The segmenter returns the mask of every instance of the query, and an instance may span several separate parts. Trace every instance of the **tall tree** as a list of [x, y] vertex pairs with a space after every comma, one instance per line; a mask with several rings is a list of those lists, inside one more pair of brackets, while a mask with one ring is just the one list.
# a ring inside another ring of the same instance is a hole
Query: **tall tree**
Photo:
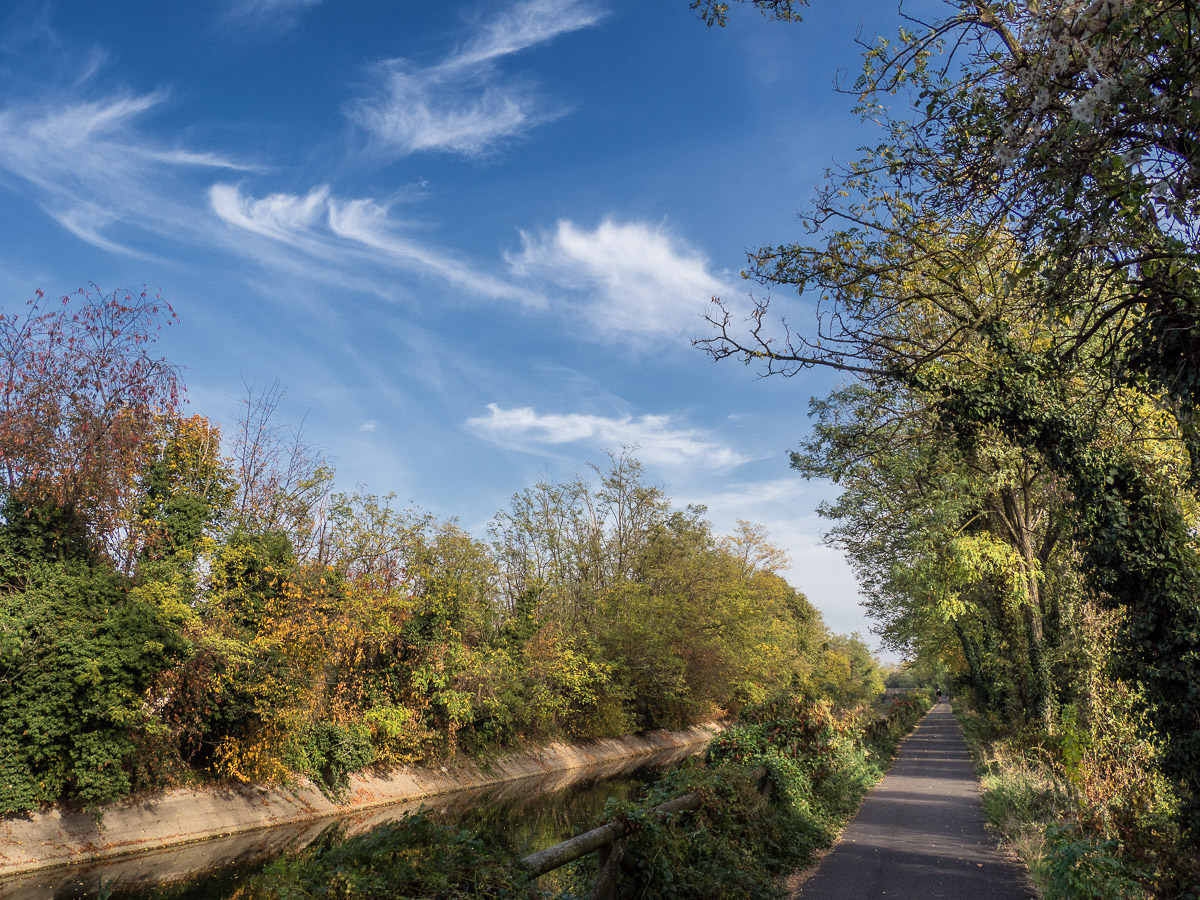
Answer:
[[303, 424], [293, 426], [280, 419], [279, 407], [286, 397], [286, 389], [276, 380], [264, 386], [246, 384], [241, 411], [232, 443], [232, 455], [239, 491], [234, 508], [234, 520], [237, 526], [249, 531], [275, 530], [287, 535], [300, 558], [320, 558], [322, 554], [323, 522], [333, 479], [333, 470], [323, 453], [305, 438]]
[[[973, 453], [997, 432], [1013, 445], [1041, 456], [1071, 500], [1073, 532], [1090, 590], [1107, 604], [1129, 610], [1117, 652], [1123, 673], [1143, 681], [1155, 724], [1170, 739], [1164, 763], [1183, 788], [1193, 835], [1200, 835], [1200, 570], [1189, 541], [1191, 489], [1172, 490], [1136, 448], [1109, 441], [1098, 403], [1080, 404], [1075, 372], [1087, 367], [1094, 397], [1110, 400], [1129, 390], [1145, 401], [1126, 405], [1146, 412], [1166, 441], [1189, 448], [1184, 485], [1200, 480], [1200, 436], [1196, 413], [1200, 390], [1200, 169], [1195, 40], [1200, 14], [1187, 0], [1053, 0], [1031, 4], [948, 3], [945, 15], [927, 22], [908, 19], [897, 40], [866, 46], [864, 73], [854, 88], [863, 114], [883, 124], [884, 136], [863, 158], [830, 175], [805, 216], [813, 240], [764, 248], [751, 255], [748, 275], [769, 286], [784, 285], [822, 297], [817, 327], [798, 333], [776, 323], [764, 297], [743, 313], [718, 301], [715, 336], [701, 342], [717, 357], [738, 356], [787, 374], [821, 364], [922, 391], [964, 452]], [[947, 343], [891, 344], [895, 315], [977, 283], [978, 312], [947, 331]], [[980, 335], [988, 361], [971, 379], [940, 363], [965, 332]], [[924, 273], [920, 290], [896, 291], [913, 272]], [[1011, 304], [993, 305], [1015, 293], [1027, 312], [1013, 319]], [[1029, 322], [1044, 332], [1037, 342], [1028, 341]], [[1011, 264], [995, 265], [996, 248], [1010, 256]], [[975, 275], [982, 260], [990, 282]]]
[[115, 291], [106, 295], [93, 285], [51, 303], [40, 290], [23, 311], [0, 314], [0, 454], [5, 494], [20, 494], [26, 503], [47, 503], [77, 510], [97, 540], [115, 554], [124, 511], [147, 459], [155, 417], [177, 413], [182, 388], [177, 368], [150, 351], [162, 327], [177, 318], [168, 303], [146, 292]]

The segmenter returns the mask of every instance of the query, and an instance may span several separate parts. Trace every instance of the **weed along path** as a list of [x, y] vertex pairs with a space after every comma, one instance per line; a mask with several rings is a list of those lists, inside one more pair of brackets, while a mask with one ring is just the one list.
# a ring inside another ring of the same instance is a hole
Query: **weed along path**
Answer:
[[979, 783], [958, 722], [946, 703], [936, 704], [903, 744], [886, 778], [871, 792], [833, 850], [825, 857], [817, 871], [801, 884], [794, 896], [806, 900], [839, 900], [927, 898], [970, 898], [974, 900], [1030, 900], [1034, 895], [1026, 886], [1023, 870], [995, 850], [996, 841], [985, 831], [985, 820], [978, 794]]

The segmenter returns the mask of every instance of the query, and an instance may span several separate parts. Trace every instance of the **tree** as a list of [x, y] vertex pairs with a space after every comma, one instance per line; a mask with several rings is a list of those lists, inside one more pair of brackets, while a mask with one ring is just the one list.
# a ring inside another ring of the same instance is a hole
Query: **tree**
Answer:
[[[1077, 326], [1053, 348], [1060, 358], [1079, 351], [1101, 328], [1110, 333], [1110, 369], [1121, 378], [1149, 377], [1175, 399], [1185, 420], [1195, 406], [1198, 351], [1191, 343], [1200, 297], [1196, 273], [1200, 174], [1195, 152], [1197, 120], [1190, 100], [1198, 68], [1193, 45], [1199, 14], [1189, 3], [1052, 0], [1035, 4], [949, 4], [946, 16], [925, 22], [909, 19], [896, 41], [864, 45], [864, 72], [853, 88], [861, 114], [882, 123], [886, 136], [876, 148], [828, 179], [805, 216], [812, 231], [829, 233], [828, 251], [849, 240], [867, 252], [859, 276], [902, 271], [915, 259], [936, 258], [947, 272], [970, 265], [926, 244], [925, 231], [943, 235], [947, 227], [965, 238], [1009, 232], [1019, 245], [1023, 274], [1038, 275], [1036, 306], [1075, 318]], [[799, 244], [783, 244], [753, 253], [748, 274], [767, 283], [822, 287], [822, 276], [855, 278], [855, 265], [838, 270], [831, 256]], [[772, 341], [755, 324], [749, 341], [706, 341], [714, 351], [753, 352], [783, 368], [844, 362], [808, 342]], [[894, 255], [888, 268], [875, 250], [890, 244]], [[766, 304], [758, 305], [752, 322], [761, 324]], [[826, 321], [837, 324], [838, 309]]]
[[[1188, 539], [1200, 458], [1196, 411], [1200, 382], [1199, 166], [1194, 39], [1200, 19], [1191, 3], [1052, 0], [1033, 4], [950, 4], [946, 15], [928, 23], [908, 19], [897, 40], [866, 46], [864, 72], [854, 88], [863, 114], [882, 123], [885, 137], [862, 158], [830, 176], [805, 216], [813, 241], [785, 243], [751, 254], [747, 275], [763, 284], [816, 292], [821, 298], [817, 327], [797, 333], [774, 319], [769, 296], [756, 298], [745, 317], [720, 300], [711, 318], [717, 333], [701, 342], [717, 359], [732, 356], [761, 363], [768, 373], [794, 374], [815, 365], [836, 367], [874, 384], [890, 383], [925, 395], [940, 427], [969, 455], [999, 435], [1020, 450], [1038, 455], [1070, 499], [1072, 531], [1088, 589], [1102, 603], [1128, 612], [1116, 655], [1119, 673], [1143, 680], [1154, 723], [1169, 739], [1164, 766], [1182, 784], [1193, 835], [1200, 832], [1200, 672], [1193, 662], [1200, 649], [1200, 569]], [[1138, 447], [1113, 443], [1097, 403], [1080, 404], [1077, 374], [1083, 369], [1093, 396], [1106, 402], [1132, 393], [1123, 410], [1137, 410], [1166, 443], [1188, 449], [1181, 491], [1151, 468]], [[912, 324], [928, 307], [944, 318], [944, 297], [979, 301], [953, 304], [943, 340], [935, 328], [911, 344]], [[987, 361], [967, 378], [958, 364], [963, 337], [976, 341]]]
[[[1074, 349], [1095, 330], [1119, 322], [1110, 362], [1119, 376], [1148, 377], [1180, 403], [1178, 410], [1189, 423], [1200, 383], [1200, 348], [1194, 336], [1200, 291], [1196, 262], [1200, 220], [1200, 165], [1197, 161], [1197, 118], [1193, 99], [1198, 67], [1194, 44], [1200, 16], [1189, 2], [1079, 2], [1053, 0], [1032, 5], [972, 4], [935, 23], [904, 32], [898, 44], [873, 47], [858, 89], [869, 93], [868, 106], [892, 128], [896, 153], [887, 162], [918, 191], [921, 209], [1012, 229], [1030, 260], [1030, 270], [1046, 274], [1040, 300], [1051, 309], [1084, 312]], [[907, 93], [921, 114], [894, 118], [875, 95]], [[939, 58], [943, 40], [954, 48]]]
[[25, 510], [16, 498], [8, 498], [0, 531], [0, 813], [24, 813], [46, 803], [69, 799], [93, 806], [154, 785], [153, 769], [139, 751], [154, 732], [153, 712], [143, 701], [143, 692], [160, 673], [182, 659], [188, 651], [177, 621], [153, 596], [136, 591], [88, 544], [79, 522], [68, 524], [69, 508], [49, 504]]
[[767, 573], [776, 574], [789, 566], [790, 562], [785, 551], [770, 542], [766, 527], [746, 520], [738, 519], [735, 533], [718, 540], [718, 545], [723, 551], [736, 560], [743, 575], [749, 577], [758, 573]]
[[[784, 21], [800, 21], [799, 7], [807, 5], [806, 0], [735, 0], [735, 2], [749, 2], [769, 18]], [[718, 0], [691, 0], [690, 9], [697, 10], [700, 17], [708, 26], [717, 25], [724, 28], [728, 23], [729, 4]]]
[[1001, 668], [1016, 691], [1010, 710], [1021, 718], [1049, 721], [1053, 699], [1065, 697], [1071, 680], [1053, 671], [1060, 641], [1061, 608], [1058, 577], [1070, 554], [1064, 535], [1067, 499], [1042, 460], [994, 435], [969, 454], [941, 431], [929, 405], [907, 391], [871, 391], [858, 384], [813, 403], [814, 433], [792, 457], [793, 465], [807, 477], [830, 478], [842, 488], [841, 497], [819, 511], [833, 523], [827, 539], [847, 552], [866, 597], [865, 603], [887, 645], [913, 657], [925, 654], [963, 660], [983, 700], [993, 696], [978, 664], [975, 644], [1004, 648], [988, 665], [993, 674]]
[[236, 488], [232, 472], [220, 453], [220, 428], [199, 415], [157, 421], [148, 461], [140, 479], [140, 490], [135, 499], [132, 522], [127, 525], [127, 543], [131, 545], [122, 569], [128, 573], [135, 553], [144, 560], [179, 558], [190, 564], [213, 542], [212, 529], [220, 527], [229, 516]]
[[49, 503], [79, 510], [97, 541], [115, 555], [121, 539], [122, 515], [146, 461], [156, 416], [173, 416], [179, 408], [181, 388], [177, 368], [149, 351], [163, 325], [175, 321], [174, 311], [160, 297], [120, 290], [106, 295], [94, 286], [64, 297], [52, 308], [40, 290], [23, 311], [0, 315], [0, 456], [3, 460], [3, 493], [21, 495], [31, 504]]
[[325, 456], [304, 438], [303, 424], [293, 427], [279, 420], [279, 408], [287, 392], [276, 380], [263, 387], [247, 384], [233, 445], [232, 453], [239, 493], [235, 501], [235, 524], [246, 531], [276, 530], [286, 534], [300, 558], [321, 557], [322, 521], [334, 473]]
[[608, 469], [591, 466], [600, 483], [596, 486], [580, 475], [559, 486], [541, 482], [514, 496], [509, 510], [498, 513], [489, 529], [502, 567], [501, 578], [505, 588], [506, 603], [513, 609], [518, 598], [536, 598], [538, 605], [578, 621], [592, 614], [596, 594], [631, 577], [645, 541], [666, 518], [670, 506], [661, 488], [644, 483], [642, 466], [627, 447], [620, 454], [610, 453]]

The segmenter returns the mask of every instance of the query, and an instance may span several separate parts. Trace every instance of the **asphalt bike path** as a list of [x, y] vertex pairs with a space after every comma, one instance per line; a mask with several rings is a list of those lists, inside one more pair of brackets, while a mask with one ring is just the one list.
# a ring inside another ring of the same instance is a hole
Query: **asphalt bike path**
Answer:
[[929, 898], [969, 898], [973, 900], [1033, 900], [1021, 867], [996, 850], [997, 840], [986, 832], [976, 773], [958, 722], [947, 703], [937, 703], [904, 742], [887, 776], [878, 784], [815, 873], [801, 884], [794, 896], [806, 900], [839, 900]]

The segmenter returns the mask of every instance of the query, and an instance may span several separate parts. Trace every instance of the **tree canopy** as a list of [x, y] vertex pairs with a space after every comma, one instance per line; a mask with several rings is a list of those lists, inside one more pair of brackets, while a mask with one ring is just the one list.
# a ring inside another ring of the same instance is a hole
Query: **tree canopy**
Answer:
[[[948, 3], [941, 16], [923, 20], [906, 15], [896, 37], [863, 43], [863, 73], [846, 93], [883, 136], [859, 158], [829, 172], [802, 216], [807, 235], [750, 252], [745, 277], [759, 285], [748, 304], [714, 297], [709, 333], [695, 342], [716, 359], [737, 358], [785, 378], [818, 366], [843, 371], [851, 382], [813, 407], [817, 428], [792, 461], [804, 474], [840, 482], [843, 498], [824, 510], [862, 579], [886, 640], [909, 651], [936, 654], [975, 685], [984, 702], [1055, 733], [1061, 711], [1087, 704], [1097, 617], [1105, 609], [1118, 638], [1103, 654], [1105, 675], [1135, 685], [1163, 747], [1162, 763], [1182, 796], [1181, 821], [1200, 834], [1200, 576], [1196, 544], [1200, 308], [1197, 65], [1197, 10], [1188, 2], [1052, 0], [1030, 4]], [[811, 319], [780, 315], [780, 294], [794, 291]]]

